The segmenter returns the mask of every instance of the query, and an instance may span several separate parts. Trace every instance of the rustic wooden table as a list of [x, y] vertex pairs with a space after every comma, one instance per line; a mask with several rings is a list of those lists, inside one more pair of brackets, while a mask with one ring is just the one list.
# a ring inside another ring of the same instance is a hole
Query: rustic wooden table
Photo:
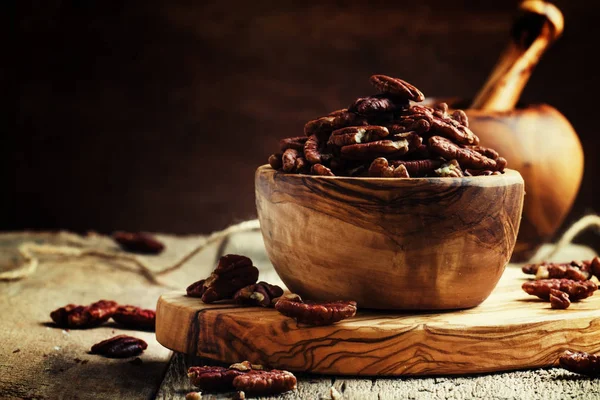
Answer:
[[[99, 299], [112, 299], [119, 302], [154, 308], [159, 295], [174, 288], [180, 288], [207, 275], [212, 269], [219, 254], [236, 253], [248, 255], [261, 270], [261, 279], [274, 282], [279, 281], [265, 255], [260, 235], [255, 232], [239, 233], [226, 242], [210, 245], [181, 268], [161, 277], [163, 286], [152, 283], [133, 263], [96, 256], [75, 256], [74, 252], [119, 252], [111, 240], [102, 236], [81, 237], [65, 233], [0, 233], [0, 271], [7, 271], [20, 262], [17, 248], [24, 243], [51, 244], [54, 254], [39, 255], [40, 263], [29, 277], [14, 281], [0, 281], [0, 387], [0, 399], [105, 399], [125, 398], [130, 399], [184, 399], [186, 393], [193, 391], [186, 376], [187, 366], [211, 364], [209, 360], [174, 354], [156, 342], [153, 333], [124, 330], [110, 323], [91, 330], [63, 330], [54, 326], [49, 317], [50, 311], [70, 303], [88, 304]], [[291, 399], [398, 399], [461, 399], [472, 398], [505, 399], [600, 398], [600, 381], [578, 376], [561, 369], [540, 369], [471, 376], [451, 377], [356, 378], [297, 374], [299, 381], [297, 391], [272, 398]], [[120, 360], [108, 359], [88, 354], [90, 347], [99, 341], [121, 333], [137, 336], [148, 342], [149, 347], [139, 358]], [[168, 247], [159, 257], [139, 257], [154, 273], [174, 263], [182, 255], [203, 241], [203, 237], [178, 237], [159, 235]], [[588, 258], [594, 253], [588, 248], [571, 246], [559, 257], [566, 258]], [[203, 399], [231, 399], [229, 394], [204, 394]]]

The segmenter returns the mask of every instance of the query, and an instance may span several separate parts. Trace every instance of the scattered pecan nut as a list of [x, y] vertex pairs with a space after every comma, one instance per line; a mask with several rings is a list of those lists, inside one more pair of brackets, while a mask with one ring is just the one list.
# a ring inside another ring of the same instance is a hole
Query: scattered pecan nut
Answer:
[[598, 288], [595, 282], [589, 280], [585, 281], [576, 281], [568, 279], [540, 279], [542, 280], [537, 280], [525, 282], [522, 286], [523, 290], [527, 293], [538, 297], [544, 300], [549, 300], [551, 289], [559, 290], [568, 294], [571, 301], [576, 301], [584, 299], [593, 295], [593, 294]]
[[534, 264], [527, 264], [522, 267], [522, 271], [527, 274], [531, 274], [536, 275], [536, 279], [544, 279], [553, 278], [560, 279], [562, 278], [582, 281], [591, 278], [591, 267], [592, 261], [586, 261], [582, 262], [576, 261], [572, 261], [569, 263], [551, 263], [545, 262]]
[[421, 91], [411, 84], [401, 79], [391, 77], [384, 75], [372, 75], [370, 79], [371, 84], [381, 92], [394, 94], [403, 99], [418, 102], [424, 101], [425, 97]]
[[296, 389], [297, 383], [297, 379], [291, 372], [274, 369], [273, 370], [263, 371], [252, 370], [240, 375], [236, 376], [233, 381], [233, 385], [236, 390], [242, 391], [255, 396], [261, 396], [279, 394]]
[[128, 232], [118, 231], [113, 233], [112, 237], [120, 246], [124, 250], [131, 252], [146, 254], [160, 254], [165, 248], [164, 244], [152, 235], [144, 232]]
[[200, 367], [190, 367], [187, 374], [190, 379], [191, 384], [198, 387], [203, 390], [208, 391], [228, 391], [233, 389], [233, 382], [234, 378], [246, 372], [234, 368], [234, 369], [217, 366], [204, 366]]
[[248, 257], [233, 254], [229, 254], [220, 258], [217, 267], [207, 279], [196, 282], [190, 285], [186, 290], [188, 296], [195, 297], [200, 297], [204, 303], [210, 303], [224, 299], [230, 299], [239, 289], [257, 282], [259, 272]]
[[464, 175], [457, 160], [452, 160], [443, 164], [437, 169], [434, 171], [437, 176], [444, 177], [463, 177]]
[[583, 352], [573, 352], [567, 350], [559, 357], [559, 363], [562, 368], [575, 373], [593, 377], [597, 377], [600, 376], [600, 356]]
[[131, 329], [146, 330], [154, 331], [155, 325], [156, 314], [154, 310], [147, 309], [143, 309], [139, 307], [130, 305], [123, 306], [119, 306], [116, 311], [112, 316], [112, 319], [117, 323]]
[[568, 294], [559, 290], [551, 289], [549, 295], [549, 299], [551, 304], [551, 308], [556, 309], [566, 309], [571, 305], [570, 299]]
[[258, 305], [256, 306], [268, 307], [272, 306], [272, 300], [282, 296], [284, 292], [283, 289], [276, 285], [272, 285], [262, 281], [255, 284], [247, 286], [237, 291], [234, 296], [235, 301], [241, 304]]
[[51, 319], [60, 327], [74, 329], [85, 329], [95, 327], [105, 322], [114, 315], [118, 307], [117, 302], [105, 300], [101, 300], [88, 306], [79, 306], [71, 304], [53, 311], [50, 315]]
[[275, 308], [284, 315], [295, 319], [300, 323], [311, 325], [329, 325], [334, 323], [355, 316], [357, 309], [357, 304], [353, 301], [312, 302], [304, 302], [301, 300], [295, 300], [282, 298], [275, 304]]
[[103, 341], [92, 346], [91, 351], [92, 354], [97, 354], [112, 358], [125, 358], [140, 355], [147, 347], [147, 343], [140, 339], [125, 335], [119, 335]]

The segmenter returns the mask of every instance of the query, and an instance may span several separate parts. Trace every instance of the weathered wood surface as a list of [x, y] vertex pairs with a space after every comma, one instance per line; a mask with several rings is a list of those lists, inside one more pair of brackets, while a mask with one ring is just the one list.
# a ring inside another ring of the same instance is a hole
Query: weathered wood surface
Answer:
[[[42, 261], [34, 274], [20, 281], [0, 282], [0, 399], [24, 398], [47, 399], [134, 399], [153, 398], [163, 378], [171, 352], [156, 341], [154, 333], [121, 329], [111, 323], [91, 330], [64, 330], [53, 325], [49, 316], [51, 311], [68, 303], [87, 304], [100, 299], [110, 299], [127, 304], [132, 304], [154, 309], [159, 295], [172, 288], [179, 288], [209, 273], [215, 266], [216, 246], [211, 246], [194, 258], [180, 270], [164, 277], [169, 287], [152, 285], [128, 263], [112, 262], [91, 257], [80, 259], [61, 259], [50, 257], [40, 257]], [[27, 241], [115, 251], [115, 245], [105, 237], [84, 238], [68, 234], [0, 234], [0, 260], [3, 268], [17, 258], [16, 248], [18, 244]], [[128, 363], [134, 358], [121, 360], [109, 359], [87, 353], [93, 344], [119, 334], [126, 334], [142, 338], [148, 343], [148, 349], [140, 356], [142, 365]], [[170, 264], [201, 241], [202, 237], [178, 237], [161, 235], [167, 246], [165, 253], [157, 257], [143, 257], [152, 269], [157, 271]], [[236, 249], [255, 257], [257, 250], [245, 248], [242, 243]]]
[[359, 311], [355, 317], [330, 326], [318, 327], [303, 326], [274, 310], [257, 307], [241, 307], [234, 304], [206, 304], [179, 291], [163, 295], [159, 300], [157, 311], [157, 338], [160, 343], [173, 350], [229, 363], [245, 360], [293, 371], [348, 375], [442, 375], [489, 372], [551, 366], [566, 349], [595, 353], [600, 351], [600, 295], [573, 304], [566, 311], [550, 309], [550, 304], [528, 295], [522, 291], [521, 284], [526, 281], [525, 275], [517, 268], [511, 267], [506, 270], [496, 289], [482, 305], [468, 310], [438, 313], [403, 313]]
[[[412, 377], [390, 378], [367, 377], [361, 378], [333, 377], [305, 374], [296, 374], [298, 378], [298, 387], [296, 391], [277, 396], [260, 398], [267, 400], [291, 400], [295, 399], [332, 400], [331, 391], [332, 386], [341, 396], [337, 399], [350, 400], [391, 400], [404, 399], [427, 400], [454, 400], [477, 399], [496, 400], [519, 399], [537, 400], [558, 399], [600, 399], [600, 380], [578, 376], [562, 369], [553, 369], [541, 369], [459, 377], [428, 377], [422, 378]], [[157, 394], [156, 399], [163, 400], [183, 400], [186, 393], [198, 390], [189, 383], [186, 373], [188, 366], [213, 364], [210, 360], [201, 358], [188, 358], [183, 354], [175, 353], [162, 385]], [[231, 399], [233, 393], [202, 393], [202, 400], [222, 400]]]
[[256, 175], [256, 203], [266, 249], [275, 269], [291, 291], [313, 300], [353, 299], [364, 307], [380, 309], [442, 310], [472, 307], [481, 303], [490, 293], [500, 278], [514, 247], [523, 208], [523, 180], [518, 172], [510, 170], [501, 175], [458, 178], [420, 178], [400, 179], [329, 177], [287, 174], [274, 171], [269, 165], [258, 168]]

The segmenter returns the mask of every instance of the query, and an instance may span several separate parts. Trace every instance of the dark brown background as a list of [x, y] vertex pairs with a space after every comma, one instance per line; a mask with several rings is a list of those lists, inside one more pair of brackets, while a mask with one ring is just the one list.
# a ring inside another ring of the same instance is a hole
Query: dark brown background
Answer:
[[[429, 96], [472, 96], [481, 87], [507, 40], [518, 1], [457, 1], [429, 0], [370, 5], [363, 1], [299, 5], [252, 2], [180, 1], [167, 2], [75, 1], [23, 1], [16, 10], [16, 38], [17, 121], [0, 150], [7, 186], [4, 193], [0, 229], [45, 228], [92, 229], [107, 232], [117, 229], [186, 233], [209, 232], [254, 215], [253, 172], [277, 146], [278, 138], [301, 134], [304, 121], [347, 105], [355, 97], [373, 92], [367, 80], [372, 73], [389, 73], [414, 83]], [[598, 40], [600, 2], [557, 1], [567, 20], [564, 36], [550, 49], [536, 69], [521, 99], [527, 102], [547, 102], [562, 111], [577, 129], [586, 152], [584, 183], [568, 223], [588, 212], [600, 211], [595, 188], [600, 162], [594, 154], [600, 142], [596, 126], [596, 97], [600, 89], [597, 65], [590, 59]]]

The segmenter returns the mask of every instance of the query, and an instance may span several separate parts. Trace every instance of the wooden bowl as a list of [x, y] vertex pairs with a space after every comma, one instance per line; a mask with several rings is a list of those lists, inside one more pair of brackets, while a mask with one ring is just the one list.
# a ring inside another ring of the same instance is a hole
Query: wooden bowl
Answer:
[[524, 192], [524, 181], [518, 172], [508, 169], [504, 175], [457, 178], [410, 178], [406, 179], [331, 177], [285, 174], [265, 165], [257, 169], [255, 177], [256, 205], [267, 253], [276, 271], [289, 289], [307, 299], [320, 300], [355, 299], [362, 308], [409, 310], [436, 310], [470, 308], [486, 299], [497, 283], [512, 253], [520, 224]]

